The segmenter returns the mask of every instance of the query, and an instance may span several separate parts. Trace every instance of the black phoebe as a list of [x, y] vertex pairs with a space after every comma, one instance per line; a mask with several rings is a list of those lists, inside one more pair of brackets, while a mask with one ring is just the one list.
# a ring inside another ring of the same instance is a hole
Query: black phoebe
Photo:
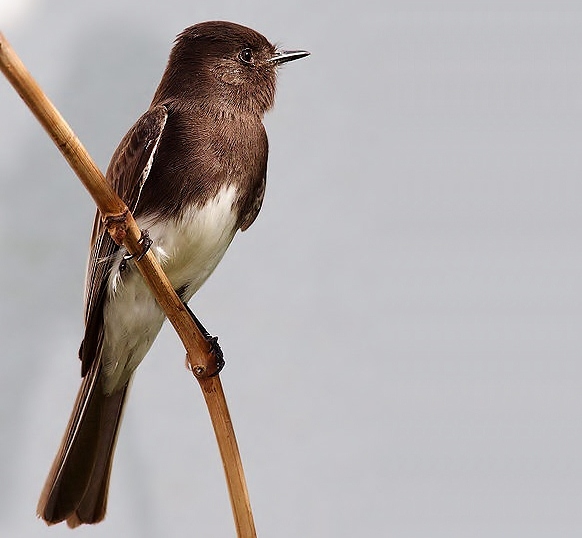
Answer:
[[[141, 229], [149, 232], [152, 248], [181, 299], [186, 303], [216, 268], [238, 229], [244, 231], [253, 223], [261, 207], [265, 188], [268, 146], [262, 118], [274, 103], [277, 68], [280, 64], [309, 55], [304, 51], [280, 51], [254, 30], [228, 22], [205, 22], [186, 29], [177, 37], [165, 71], [148, 111], [138, 120], [121, 141], [107, 169], [106, 178], [132, 211]], [[66, 520], [70, 527], [101, 521], [105, 516], [110, 472], [120, 422], [132, 375], [158, 334], [165, 316], [124, 249], [115, 244], [97, 213], [93, 230], [85, 293], [85, 335], [79, 351], [83, 379], [67, 429], [40, 498], [37, 512], [49, 525]]]

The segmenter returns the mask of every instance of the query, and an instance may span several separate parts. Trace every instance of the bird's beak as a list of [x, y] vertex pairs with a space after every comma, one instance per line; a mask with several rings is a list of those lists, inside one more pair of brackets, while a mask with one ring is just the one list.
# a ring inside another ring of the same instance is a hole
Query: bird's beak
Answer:
[[295, 51], [277, 51], [275, 55], [267, 60], [277, 65], [278, 65], [308, 56], [310, 53], [306, 51], [297, 50]]

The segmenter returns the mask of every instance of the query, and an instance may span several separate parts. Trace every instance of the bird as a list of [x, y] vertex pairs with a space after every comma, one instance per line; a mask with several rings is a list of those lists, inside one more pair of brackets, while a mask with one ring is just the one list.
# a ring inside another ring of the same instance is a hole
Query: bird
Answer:
[[[280, 50], [255, 30], [228, 21], [210, 21], [188, 27], [176, 37], [164, 72], [149, 107], [124, 136], [112, 156], [105, 177], [131, 211], [144, 235], [144, 247], [152, 250], [182, 301], [186, 304], [216, 268], [236, 233], [250, 228], [261, 208], [265, 191], [268, 150], [268, 140], [262, 119], [274, 103], [278, 66], [309, 55], [305, 50]], [[124, 247], [110, 237], [107, 224], [97, 211], [93, 227], [85, 287], [85, 332], [79, 351], [82, 379], [68, 425], [37, 505], [37, 515], [50, 525], [66, 521], [69, 527], [101, 522], [105, 517], [113, 458], [123, 411], [134, 373], [160, 331], [165, 316]], [[216, 345], [217, 364], [222, 357]]]

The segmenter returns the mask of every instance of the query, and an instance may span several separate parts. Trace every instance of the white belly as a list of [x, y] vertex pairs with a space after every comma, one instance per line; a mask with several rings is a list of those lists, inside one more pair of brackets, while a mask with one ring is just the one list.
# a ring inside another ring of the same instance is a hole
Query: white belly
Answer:
[[[237, 215], [232, 209], [237, 190], [231, 186], [221, 190], [217, 196], [201, 208], [190, 208], [179, 222], [172, 221], [164, 223], [138, 219], [140, 229], [147, 229], [153, 242], [151, 247], [175, 289], [184, 289], [183, 300], [189, 300], [215, 269], [235, 235]], [[108, 281], [108, 296], [104, 308], [104, 337], [101, 356], [105, 375], [105, 390], [111, 392], [123, 386], [146, 354], [158, 333], [165, 318], [163, 313], [138, 271], [134, 268], [120, 273], [118, 266], [124, 253], [120, 252]]]

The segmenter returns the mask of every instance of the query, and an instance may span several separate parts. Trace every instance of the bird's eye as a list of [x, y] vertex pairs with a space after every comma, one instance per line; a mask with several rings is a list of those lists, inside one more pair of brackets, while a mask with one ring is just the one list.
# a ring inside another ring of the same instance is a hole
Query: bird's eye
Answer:
[[239, 58], [243, 63], [248, 64], [252, 64], [254, 61], [252, 51], [250, 48], [244, 48], [239, 54]]

